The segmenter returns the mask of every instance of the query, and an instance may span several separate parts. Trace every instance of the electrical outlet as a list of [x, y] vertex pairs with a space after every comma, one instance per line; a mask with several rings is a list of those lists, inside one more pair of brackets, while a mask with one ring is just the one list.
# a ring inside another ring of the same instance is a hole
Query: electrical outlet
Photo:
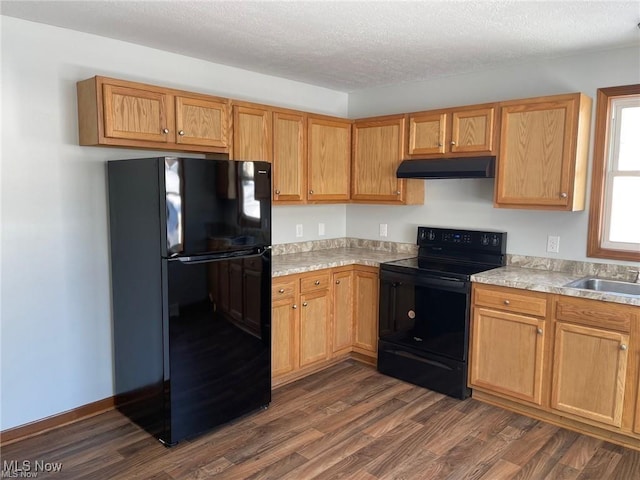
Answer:
[[325, 234], [325, 224], [323, 223], [318, 223], [318, 235], [320, 236], [324, 236]]
[[559, 249], [560, 237], [558, 236], [553, 236], [549, 235], [548, 237], [547, 244], [547, 252], [554, 253], [559, 253]]
[[379, 227], [379, 236], [382, 237], [387, 237], [388, 233], [388, 231], [387, 224], [380, 224]]
[[296, 237], [300, 238], [303, 237], [303, 225], [301, 224], [296, 224]]

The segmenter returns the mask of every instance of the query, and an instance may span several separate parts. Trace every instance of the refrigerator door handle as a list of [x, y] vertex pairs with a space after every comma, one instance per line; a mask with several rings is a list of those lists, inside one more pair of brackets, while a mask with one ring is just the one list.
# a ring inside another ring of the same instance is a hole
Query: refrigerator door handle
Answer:
[[242, 250], [231, 252], [195, 256], [173, 257], [168, 260], [171, 261], [178, 261], [182, 263], [189, 264], [207, 263], [213, 261], [231, 259], [239, 257], [246, 257], [261, 256], [267, 248], [263, 247], [257, 247], [259, 248]]

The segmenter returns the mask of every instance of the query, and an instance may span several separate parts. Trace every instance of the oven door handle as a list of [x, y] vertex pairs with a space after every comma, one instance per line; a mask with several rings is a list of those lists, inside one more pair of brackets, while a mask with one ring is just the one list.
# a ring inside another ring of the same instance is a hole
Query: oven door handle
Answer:
[[417, 285], [421, 286], [434, 287], [441, 287], [449, 289], [464, 289], [468, 287], [468, 281], [447, 277], [437, 277], [423, 276], [419, 275], [413, 278]]
[[390, 350], [388, 352], [396, 355], [414, 360], [440, 368], [448, 370], [454, 370], [450, 366], [436, 361], [427, 359], [411, 353], [409, 352], [397, 350]]

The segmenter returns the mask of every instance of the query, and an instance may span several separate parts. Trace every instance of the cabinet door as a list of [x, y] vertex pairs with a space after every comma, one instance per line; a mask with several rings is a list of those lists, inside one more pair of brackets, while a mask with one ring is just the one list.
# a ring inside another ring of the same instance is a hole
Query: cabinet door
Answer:
[[362, 353], [377, 357], [378, 329], [378, 301], [379, 287], [378, 274], [373, 272], [355, 270], [354, 275], [355, 294], [354, 321], [355, 328], [354, 347]]
[[238, 160], [266, 161], [271, 162], [272, 158], [272, 115], [271, 110], [237, 105], [233, 105], [233, 158]]
[[332, 345], [332, 353], [335, 355], [351, 351], [353, 340], [353, 310], [354, 284], [352, 271], [337, 272], [332, 275], [333, 288]]
[[524, 208], [532, 206], [551, 209], [567, 210], [583, 208], [583, 202], [574, 201], [574, 187], [583, 197], [586, 167], [585, 161], [588, 138], [579, 133], [578, 123], [583, 131], [590, 118], [590, 111], [581, 108], [583, 120], [578, 122], [578, 95], [573, 95], [556, 100], [538, 101], [531, 101], [520, 104], [507, 104], [501, 108], [501, 135], [496, 187], [496, 206], [519, 206]]
[[175, 140], [177, 144], [206, 146], [228, 148], [228, 107], [227, 102], [184, 96], [175, 96], [176, 130]]
[[409, 116], [409, 144], [408, 155], [423, 155], [442, 154], [446, 152], [445, 140], [447, 120], [448, 117], [446, 113], [437, 113], [433, 114], [418, 114]]
[[297, 306], [292, 295], [274, 300], [272, 310], [272, 378], [294, 371], [297, 367], [298, 357], [297, 334], [296, 328], [297, 322]]
[[163, 93], [135, 88], [106, 84], [103, 87], [104, 133], [106, 137], [158, 142], [173, 142], [175, 137], [171, 97]]
[[353, 150], [351, 199], [356, 200], [403, 202], [403, 181], [396, 177], [396, 171], [403, 155], [405, 124], [404, 117], [381, 121], [362, 122], [354, 124], [353, 133]]
[[308, 202], [336, 202], [349, 200], [350, 182], [351, 123], [325, 119], [309, 116], [307, 125], [308, 131]]
[[490, 154], [493, 150], [494, 124], [495, 108], [484, 108], [479, 110], [455, 111], [452, 114], [452, 127], [450, 147], [451, 152], [458, 153], [464, 153], [473, 152]]
[[328, 290], [321, 290], [311, 293], [304, 294], [300, 296], [300, 327], [299, 350], [300, 355], [299, 360], [300, 368], [329, 358], [329, 328], [330, 308], [329, 295]]
[[618, 427], [621, 425], [623, 401], [625, 386], [629, 336], [623, 333], [558, 322], [556, 328], [554, 351], [552, 393], [551, 398], [551, 407], [557, 410]]
[[472, 323], [472, 335], [470, 347], [470, 386], [476, 387], [528, 401], [540, 405], [542, 401], [542, 374], [544, 351], [545, 321], [531, 317], [481, 308], [475, 308]]
[[273, 116], [273, 166], [272, 173], [274, 196], [273, 194], [274, 203], [304, 203], [306, 196], [306, 149], [305, 116], [274, 111]]

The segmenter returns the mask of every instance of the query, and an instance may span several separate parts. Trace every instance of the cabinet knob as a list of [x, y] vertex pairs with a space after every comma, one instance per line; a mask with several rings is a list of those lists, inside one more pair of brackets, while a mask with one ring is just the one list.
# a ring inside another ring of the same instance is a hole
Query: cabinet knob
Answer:
[[440, 147], [442, 147], [444, 145], [440, 142], [438, 142], [437, 146]]
[[295, 303], [292, 307], [293, 309], [297, 309], [298, 308], [296, 304]]
[[396, 195], [400, 195], [401, 193], [398, 189], [396, 192]]
[[313, 195], [312, 194], [314, 193], [313, 190], [309, 190], [309, 194]]
[[627, 350], [628, 346], [627, 348], [627, 345], [623, 344], [620, 345], [620, 350], [624, 350], [623, 351]]
[[544, 334], [543, 333], [543, 329], [541, 328], [537, 328], [537, 333], [540, 335]]
[[167, 128], [163, 128], [162, 132], [165, 134], [168, 134], [169, 133], [169, 129]]
[[303, 304], [303, 308], [304, 307], [308, 306], [308, 303], [307, 302], [303, 302], [302, 306]]
[[560, 194], [561, 199], [562, 198], [567, 198], [567, 193], [563, 192]]
[[280, 190], [278, 189], [276, 189], [275, 192], [276, 195], [279, 195], [280, 194]]
[[335, 283], [339, 285], [340, 284], [340, 280], [336, 280], [336, 282]]
[[277, 291], [282, 294], [282, 292], [283, 294], [285, 290], [282, 288]]
[[510, 301], [508, 300], [504, 300], [504, 305], [510, 305]]
[[320, 281], [318, 280], [317, 279], [314, 283], [316, 286], [320, 285]]
[[451, 141], [450, 143], [453, 147], [454, 145], [455, 147], [456, 143], [455, 141]]
[[182, 130], [181, 129], [178, 133], [178, 135], [183, 136], [185, 135], [185, 132]]

